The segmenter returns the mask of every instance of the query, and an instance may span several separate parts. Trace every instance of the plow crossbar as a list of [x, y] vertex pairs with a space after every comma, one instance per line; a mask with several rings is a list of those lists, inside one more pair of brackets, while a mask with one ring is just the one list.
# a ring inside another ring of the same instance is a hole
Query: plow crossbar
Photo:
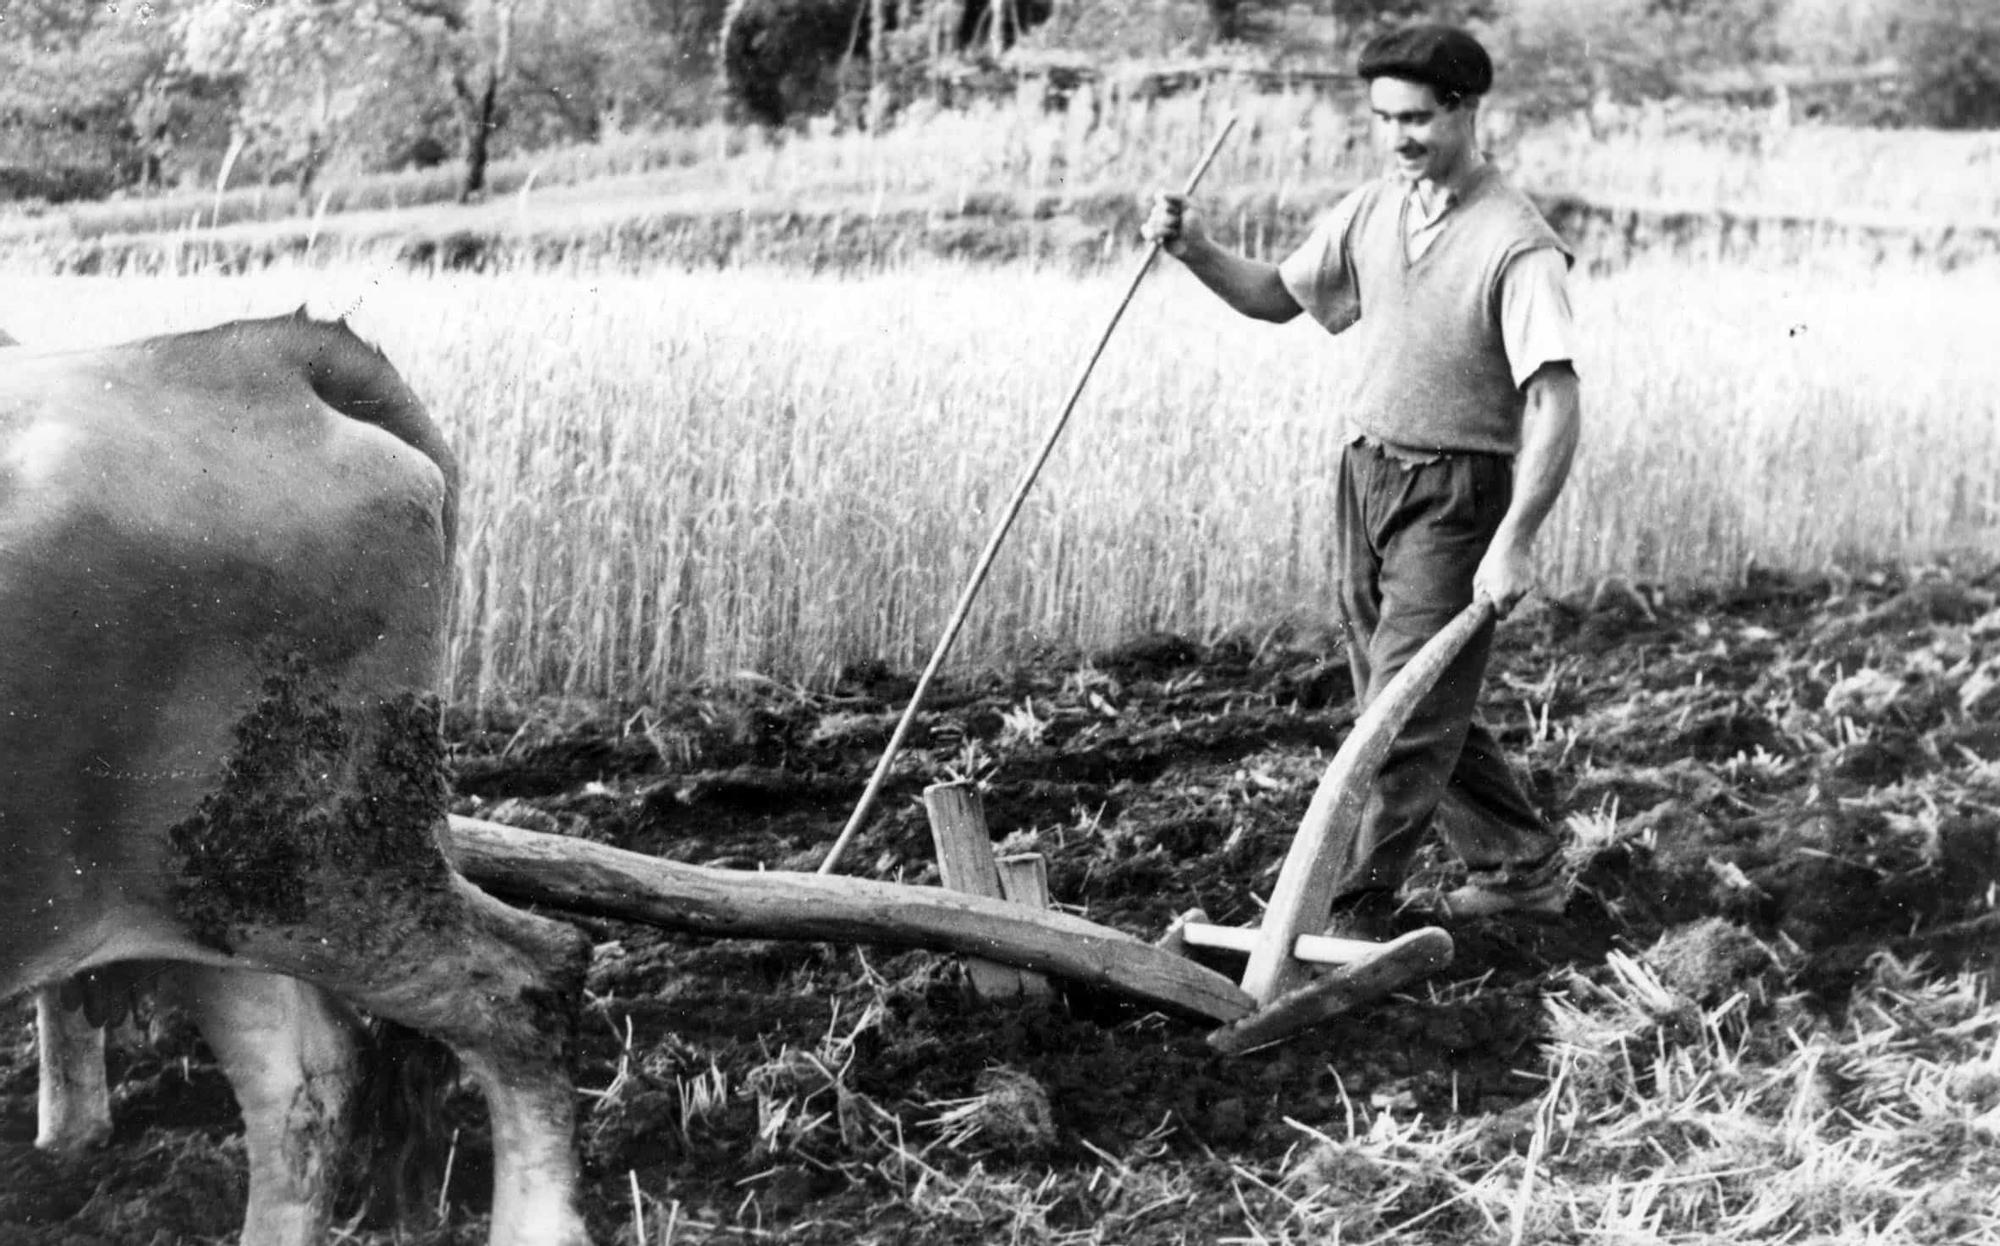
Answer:
[[[1374, 941], [1316, 935], [1298, 935], [1291, 953], [1294, 960], [1310, 964], [1341, 965], [1371, 958], [1381, 950], [1382, 944]], [[1223, 926], [1190, 921], [1182, 926], [1183, 937], [1189, 946], [1248, 953], [1254, 950], [1260, 941], [1261, 933], [1257, 928]]]

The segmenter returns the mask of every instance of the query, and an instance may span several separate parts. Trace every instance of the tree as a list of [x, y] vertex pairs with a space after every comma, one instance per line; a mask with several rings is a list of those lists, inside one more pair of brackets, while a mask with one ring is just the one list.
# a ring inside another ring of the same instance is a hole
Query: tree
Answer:
[[670, 37], [660, 32], [661, 11], [644, 0], [403, 0], [407, 36], [422, 49], [455, 105], [463, 170], [461, 198], [481, 194], [499, 132], [519, 119], [541, 119], [540, 139], [595, 139], [632, 99], [656, 93], [665, 86], [661, 59], [671, 49]]
[[506, 132], [525, 145], [597, 139], [636, 120], [663, 120], [689, 111], [678, 95], [693, 94], [703, 120], [712, 113], [713, 48], [723, 12], [722, 0], [570, 0], [566, 3], [526, 6], [516, 16], [511, 81], [506, 87]]
[[116, 6], [63, 4], [57, 0], [13, 0], [0, 10], [0, 194], [57, 199], [102, 194], [120, 184], [158, 180], [173, 127], [178, 81], [168, 69], [173, 45], [159, 6], [143, 3], [120, 12]]
[[388, 123], [448, 119], [462, 168], [461, 198], [482, 194], [498, 136], [516, 110], [552, 119], [561, 137], [590, 136], [601, 123], [599, 84], [640, 14], [628, 0], [271, 0], [252, 6], [234, 0], [202, 0], [181, 28], [187, 64], [231, 78], [242, 90], [244, 128], [284, 154], [305, 194], [323, 165], [344, 145]]
[[603, 126], [615, 129], [631, 120], [709, 120], [714, 116], [716, 69], [720, 35], [729, 0], [610, 0], [624, 7], [618, 24], [625, 33], [603, 48], [602, 83]]
[[514, 70], [515, 28], [524, 0], [438, 0], [434, 4], [408, 0], [412, 13], [435, 20], [443, 35], [433, 44], [435, 61], [447, 81], [457, 105], [463, 167], [460, 197], [464, 201], [483, 193], [494, 133], [499, 129], [501, 93]]
[[405, 52], [394, 37], [397, 31], [375, 4], [349, 0], [275, 0], [259, 5], [243, 5], [231, 0], [210, 0], [192, 7], [180, 22], [180, 51], [187, 69], [230, 81], [238, 92], [238, 132], [292, 169], [301, 196], [309, 196], [320, 170], [338, 149], [357, 118], [372, 105], [380, 106], [379, 89], [394, 78], [393, 63]]

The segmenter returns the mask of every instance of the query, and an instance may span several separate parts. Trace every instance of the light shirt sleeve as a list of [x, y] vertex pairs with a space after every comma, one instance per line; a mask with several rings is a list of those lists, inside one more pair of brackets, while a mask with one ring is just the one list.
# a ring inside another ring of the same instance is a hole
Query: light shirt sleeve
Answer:
[[1521, 254], [1509, 261], [1501, 276], [1499, 316], [1504, 347], [1516, 387], [1524, 387], [1538, 370], [1551, 363], [1575, 363], [1575, 331], [1567, 284], [1568, 260], [1554, 247], [1540, 247]]
[[1346, 244], [1348, 231], [1356, 215], [1362, 191], [1357, 190], [1347, 195], [1317, 223], [1305, 241], [1279, 264], [1280, 281], [1300, 307], [1331, 333], [1340, 333], [1358, 321], [1361, 311], [1359, 292]]

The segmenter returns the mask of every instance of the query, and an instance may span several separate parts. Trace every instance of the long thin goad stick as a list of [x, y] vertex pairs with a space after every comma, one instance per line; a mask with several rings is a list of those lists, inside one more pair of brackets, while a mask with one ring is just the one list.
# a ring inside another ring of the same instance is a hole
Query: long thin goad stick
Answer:
[[[965, 622], [973, 602], [1027, 496], [1071, 416], [1089, 378], [1116, 327], [1161, 248], [1160, 242], [1150, 243], [1109, 320], [1090, 353], [1034, 460], [1022, 475], [1010, 501], [978, 561], [855, 810], [818, 871], [823, 874], [832, 874], [848, 846], [865, 823], [928, 691]], [[1235, 126], [1236, 118], [1230, 115], [1187, 182], [1183, 194], [1192, 194]]]

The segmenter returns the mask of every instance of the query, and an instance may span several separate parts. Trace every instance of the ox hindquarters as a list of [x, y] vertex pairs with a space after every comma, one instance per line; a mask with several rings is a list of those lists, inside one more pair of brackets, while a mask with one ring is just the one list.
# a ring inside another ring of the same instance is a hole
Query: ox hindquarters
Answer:
[[505, 909], [459, 878], [440, 849], [447, 798], [435, 700], [452, 568], [457, 471], [438, 431], [386, 360], [342, 326], [289, 316], [75, 353], [12, 352], [0, 376], [0, 652], [0, 860], [0, 997], [44, 986], [98, 966], [139, 959], [189, 964], [255, 1134], [250, 1241], [312, 1237], [327, 1198], [323, 1140], [338, 1137], [345, 1095], [334, 998], [446, 1040], [488, 1093], [494, 1116], [496, 1190], [491, 1241], [501, 1246], [580, 1246], [568, 1058], [587, 947], [575, 930]]

